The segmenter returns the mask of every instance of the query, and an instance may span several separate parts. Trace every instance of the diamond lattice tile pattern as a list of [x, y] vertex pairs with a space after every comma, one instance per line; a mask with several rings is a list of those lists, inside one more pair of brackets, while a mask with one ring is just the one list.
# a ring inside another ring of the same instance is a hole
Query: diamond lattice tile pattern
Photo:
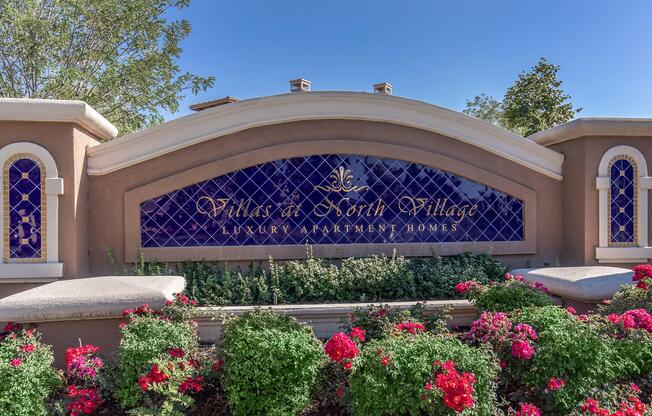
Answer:
[[41, 248], [42, 195], [41, 170], [36, 162], [27, 158], [16, 160], [9, 166], [8, 173], [9, 245], [9, 259], [37, 259], [41, 257]]
[[[177, 247], [306, 244], [443, 242], [518, 241], [523, 239], [523, 201], [483, 185], [440, 170], [409, 162], [354, 155], [319, 155], [280, 160], [254, 166], [195, 184], [141, 203], [141, 247]], [[466, 216], [431, 215], [438, 200], [440, 204], [436, 212], [440, 213], [444, 202], [444, 214], [454, 205], [467, 207]], [[417, 197], [427, 201], [422, 209], [414, 215], [410, 209]], [[468, 208], [478, 205], [472, 216]], [[337, 172], [341, 167], [342, 175], [338, 179]], [[431, 214], [426, 213], [430, 203]]]
[[611, 179], [610, 190], [611, 199], [610, 204], [610, 216], [611, 220], [610, 225], [611, 229], [610, 236], [610, 243], [635, 243], [635, 197], [634, 168], [631, 162], [625, 159], [620, 159], [615, 161], [611, 164], [610, 181]]

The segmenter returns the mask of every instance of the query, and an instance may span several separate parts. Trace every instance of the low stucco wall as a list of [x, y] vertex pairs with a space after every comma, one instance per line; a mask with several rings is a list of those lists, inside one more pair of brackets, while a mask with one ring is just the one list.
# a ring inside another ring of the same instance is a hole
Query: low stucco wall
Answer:
[[[52, 346], [55, 354], [55, 365], [61, 368], [65, 367], [65, 352], [68, 347], [89, 344], [99, 346], [103, 355], [108, 358], [114, 358], [120, 342], [120, 324], [127, 321], [120, 317], [109, 317], [102, 319], [86, 319], [56, 320], [31, 323], [42, 336], [43, 342]], [[312, 327], [317, 337], [327, 338], [340, 329], [343, 321], [357, 308], [366, 306], [369, 304], [317, 304], [315, 305], [287, 305], [263, 306], [259, 308], [268, 308], [277, 312], [289, 315]], [[258, 308], [254, 306], [232, 306], [230, 307], [203, 307], [197, 308], [198, 315], [197, 319], [200, 341], [204, 343], [216, 343], [222, 334], [222, 321], [226, 316], [237, 315]], [[451, 326], [467, 326], [476, 318], [477, 313], [474, 307], [466, 300], [451, 300], [449, 301], [427, 301], [425, 311], [427, 315], [436, 313], [446, 306], [451, 308]], [[416, 302], [392, 302], [386, 304], [392, 307], [409, 308]]]
[[[336, 332], [340, 331], [344, 321], [353, 313], [356, 308], [364, 308], [369, 304], [353, 303], [341, 304], [288, 305], [280, 305], [264, 307], [279, 313], [291, 316], [313, 328], [315, 335], [319, 338], [328, 338]], [[230, 307], [206, 307], [198, 308], [198, 318], [200, 338], [204, 342], [217, 342], [222, 334], [222, 320], [228, 315], [239, 315], [245, 312], [254, 310], [257, 306], [232, 306]], [[446, 300], [442, 301], [426, 301], [424, 313], [428, 316], [440, 312], [446, 307], [451, 307], [450, 314], [452, 318], [449, 323], [450, 327], [470, 325], [476, 318], [477, 312], [474, 306], [465, 300]], [[416, 302], [392, 302], [385, 304], [391, 307], [406, 309], [414, 306]]]

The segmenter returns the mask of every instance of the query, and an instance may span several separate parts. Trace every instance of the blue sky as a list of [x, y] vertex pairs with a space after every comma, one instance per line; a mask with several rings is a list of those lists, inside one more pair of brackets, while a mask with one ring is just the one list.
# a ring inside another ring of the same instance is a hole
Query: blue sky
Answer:
[[302, 76], [312, 81], [313, 90], [371, 91], [372, 83], [387, 81], [393, 84], [395, 95], [421, 100], [456, 110], [463, 110], [466, 99], [483, 92], [500, 98], [522, 70], [531, 68], [542, 55], [562, 66], [559, 75], [576, 106], [584, 107], [581, 116], [652, 117], [652, 0], [611, 1], [607, 0], [475, 0], [426, 1], [342, 0], [302, 1], [194, 0], [189, 8], [169, 14], [173, 18], [183, 17], [191, 22], [194, 31], [182, 45], [184, 51], [179, 63], [183, 69], [201, 75], [216, 76], [215, 88], [196, 96], [186, 97], [179, 112], [165, 117], [169, 119], [189, 113], [188, 104], [232, 94], [241, 99], [288, 92], [288, 80]]

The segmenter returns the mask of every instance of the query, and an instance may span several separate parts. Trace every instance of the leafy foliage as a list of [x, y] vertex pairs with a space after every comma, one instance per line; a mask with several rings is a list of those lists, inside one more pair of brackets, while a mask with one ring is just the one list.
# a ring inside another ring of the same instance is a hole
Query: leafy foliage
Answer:
[[140, 376], [150, 371], [152, 364], [168, 355], [170, 350], [180, 348], [186, 351], [194, 351], [197, 347], [197, 335], [194, 327], [189, 322], [178, 322], [161, 319], [155, 316], [135, 316], [122, 330], [122, 337], [117, 356], [117, 375], [115, 395], [121, 406], [128, 409], [135, 407], [140, 404], [148, 398], [139, 386], [138, 381]]
[[561, 89], [562, 82], [556, 78], [560, 67], [548, 62], [545, 58], [541, 58], [537, 64], [528, 72], [521, 73], [518, 79], [507, 91], [503, 100], [503, 117], [505, 125], [509, 128], [519, 132], [525, 136], [553, 127], [571, 120], [580, 109], [575, 109], [569, 101], [571, 97]]
[[224, 328], [225, 333], [223, 347], [225, 362], [224, 370], [227, 396], [234, 415], [267, 415], [274, 416], [297, 415], [307, 406], [316, 384], [318, 370], [326, 360], [321, 344], [314, 336], [310, 328], [302, 325], [292, 318], [266, 311], [256, 310], [226, 322]]
[[474, 304], [478, 310], [495, 312], [500, 311], [505, 312], [509, 312], [527, 307], [532, 307], [552, 305], [553, 303], [550, 297], [545, 293], [540, 290], [534, 288], [523, 282], [515, 280], [511, 280], [507, 282], [490, 285], [478, 290], [470, 291], [468, 297]]
[[502, 115], [503, 117], [502, 103], [494, 98], [483, 93], [482, 94], [475, 96], [473, 100], [467, 100], [463, 113], [488, 122], [498, 126], [503, 126]]
[[557, 306], [549, 306], [541, 308], [527, 308], [516, 314], [513, 320], [531, 325], [538, 333], [539, 338], [536, 342], [536, 352], [528, 367], [523, 367], [513, 380], [520, 380], [532, 388], [541, 388], [554, 376], [566, 380], [566, 386], [554, 395], [554, 404], [557, 409], [568, 411], [572, 409], [580, 400], [588, 396], [592, 390], [609, 382], [633, 373], [636, 369], [631, 360], [615, 347], [616, 341], [603, 338], [589, 325], [581, 321], [571, 314]]
[[[54, 359], [51, 347], [41, 343], [39, 334], [27, 330], [17, 330], [0, 337], [0, 414], [4, 415], [25, 416], [37, 416], [49, 414], [46, 408], [45, 403], [49, 396], [53, 394], [61, 383], [62, 379], [53, 366]], [[26, 348], [27, 344], [33, 347]]]
[[510, 130], [520, 135], [527, 136], [569, 121], [582, 109], [574, 108], [570, 96], [561, 89], [562, 81], [557, 78], [557, 74], [560, 69], [559, 65], [551, 64], [544, 58], [540, 58], [539, 62], [527, 72], [522, 72], [517, 79], [504, 95], [502, 102], [484, 94], [478, 95], [472, 100], [467, 100], [466, 107], [463, 112], [493, 124]]
[[0, 97], [75, 99], [86, 101], [125, 133], [152, 125], [162, 121], [161, 111], [177, 112], [182, 96], [187, 90], [195, 94], [212, 86], [215, 79], [201, 77], [182, 71], [176, 63], [181, 53], [180, 43], [191, 33], [190, 22], [183, 20], [170, 22], [164, 17], [169, 8], [183, 9], [189, 5], [190, 0], [4, 0], [0, 8]]
[[608, 301], [598, 306], [597, 311], [602, 314], [606, 315], [612, 313], [620, 314], [630, 310], [642, 308], [652, 313], [652, 291], [640, 288], [630, 285], [625, 285]]
[[321, 302], [325, 301], [356, 302], [427, 299], [450, 299], [459, 297], [454, 290], [455, 285], [463, 280], [473, 279], [484, 284], [500, 279], [508, 269], [504, 264], [488, 255], [477, 255], [466, 253], [454, 256], [408, 259], [398, 256], [375, 256], [345, 259], [339, 266], [311, 256], [304, 260], [297, 260], [280, 263], [270, 261], [270, 272], [254, 267], [248, 272], [235, 271], [205, 262], [189, 262], [179, 265], [177, 271], [187, 279], [186, 293], [202, 305], [257, 304]]
[[[439, 401], [431, 402], [420, 397], [425, 394], [424, 385], [433, 374], [433, 362], [453, 360], [459, 370], [474, 373], [476, 380], [474, 397], [476, 406], [465, 411], [464, 415], [481, 415], [492, 416], [496, 414], [496, 398], [493, 380], [497, 373], [497, 366], [493, 360], [482, 351], [463, 344], [455, 338], [420, 334], [388, 337], [368, 343], [354, 365], [350, 383], [350, 395], [354, 415], [423, 414], [453, 414]], [[390, 361], [384, 366], [381, 360], [386, 357]]]

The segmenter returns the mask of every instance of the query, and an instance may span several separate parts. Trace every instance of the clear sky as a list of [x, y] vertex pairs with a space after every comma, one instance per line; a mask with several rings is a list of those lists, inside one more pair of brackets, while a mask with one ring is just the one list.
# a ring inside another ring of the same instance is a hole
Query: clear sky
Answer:
[[168, 120], [189, 113], [188, 104], [229, 95], [242, 99], [289, 92], [288, 80], [301, 77], [311, 80], [313, 90], [371, 91], [373, 83], [387, 81], [393, 84], [395, 95], [421, 100], [456, 110], [463, 110], [466, 99], [483, 92], [500, 99], [520, 72], [533, 66], [542, 55], [562, 67], [558, 76], [564, 81], [563, 88], [572, 96], [574, 104], [584, 108], [580, 116], [652, 117], [652, 0], [450, 0], [446, 1], [388, 0], [255, 0], [193, 0], [191, 6], [180, 13], [171, 13], [170, 18], [184, 17], [191, 22], [194, 31], [182, 45], [184, 51], [180, 62], [181, 68], [200, 75], [216, 76], [215, 88], [196, 96], [187, 96], [179, 113], [167, 116]]

